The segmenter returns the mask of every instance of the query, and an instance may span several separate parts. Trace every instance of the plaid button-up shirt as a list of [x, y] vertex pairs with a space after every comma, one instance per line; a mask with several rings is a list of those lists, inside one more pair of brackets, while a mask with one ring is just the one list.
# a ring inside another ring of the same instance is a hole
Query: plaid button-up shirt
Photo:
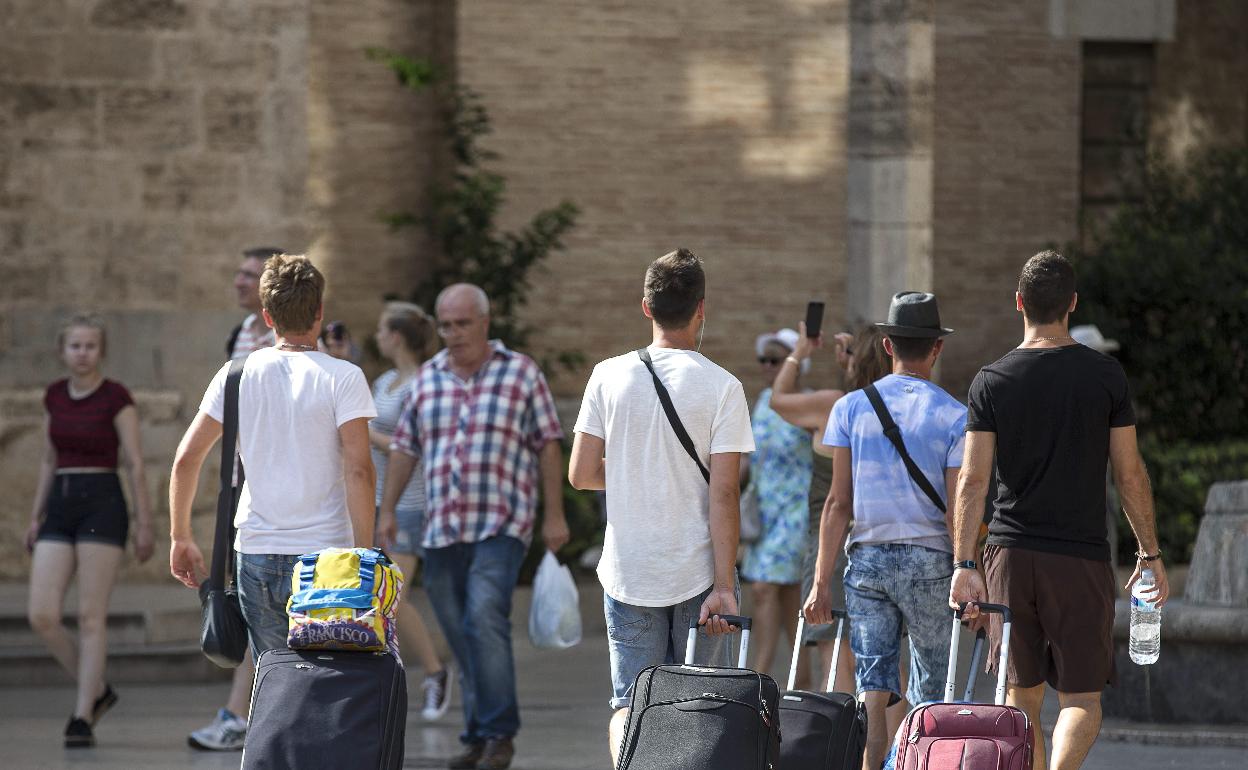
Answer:
[[424, 548], [437, 548], [480, 541], [496, 535], [509, 535], [527, 544], [531, 539], [537, 503], [540, 449], [549, 441], [562, 439], [563, 434], [547, 382], [533, 359], [505, 348], [501, 342], [491, 341], [492, 355], [466, 383], [450, 370], [447, 350], [440, 351], [422, 368], [406, 400], [391, 447], [421, 459], [425, 476], [427, 503]]

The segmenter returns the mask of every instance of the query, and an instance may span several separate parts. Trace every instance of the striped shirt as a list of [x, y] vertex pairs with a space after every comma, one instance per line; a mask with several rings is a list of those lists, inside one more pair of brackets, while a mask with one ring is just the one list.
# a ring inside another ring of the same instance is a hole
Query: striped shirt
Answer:
[[246, 317], [242, 323], [235, 341], [231, 355], [231, 359], [239, 358], [263, 348], [275, 346], [276, 342], [274, 330], [266, 325], [259, 313], [252, 313]]
[[440, 351], [422, 369], [413, 386], [396, 429], [392, 448], [422, 459], [427, 499], [427, 516], [423, 547], [434, 548], [477, 542], [499, 535], [512, 536], [527, 544], [532, 538], [538, 495], [539, 452], [547, 442], [561, 440], [563, 434], [547, 382], [532, 358], [509, 350], [500, 342], [491, 340], [492, 354], [468, 381], [460, 380], [450, 369], [448, 352]]
[[[399, 376], [398, 369], [392, 369], [379, 376], [373, 383], [373, 396], [378, 415], [370, 423], [370, 427], [383, 433], [393, 435], [400, 418], [406, 397], [410, 390], [410, 383], [405, 383], [399, 387], [393, 387]], [[425, 511], [425, 497], [423, 476], [418, 466], [408, 482], [395, 508], [404, 511]], [[371, 450], [377, 474], [376, 502], [379, 507], [382, 499], [389, 456], [374, 445]]]

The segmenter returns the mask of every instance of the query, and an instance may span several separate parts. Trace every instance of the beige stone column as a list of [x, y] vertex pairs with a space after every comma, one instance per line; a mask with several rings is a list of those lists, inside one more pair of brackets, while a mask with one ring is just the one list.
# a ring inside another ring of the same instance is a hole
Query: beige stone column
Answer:
[[932, 283], [933, 0], [851, 0], [847, 199], [849, 227], [847, 308], [850, 321], [879, 320], [886, 315], [890, 296], [903, 289], [930, 290]]

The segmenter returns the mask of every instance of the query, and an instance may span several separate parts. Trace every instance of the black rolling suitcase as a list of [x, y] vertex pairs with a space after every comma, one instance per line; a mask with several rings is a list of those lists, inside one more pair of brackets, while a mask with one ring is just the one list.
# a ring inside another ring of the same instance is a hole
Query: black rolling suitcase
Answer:
[[[825, 693], [793, 690], [805, 618], [800, 614], [787, 687], [781, 696], [779, 706], [780, 720], [785, 732], [780, 754], [780, 770], [857, 770], [862, 767], [867, 731], [867, 721], [865, 709], [852, 694], [834, 691], [835, 680], [840, 649], [839, 644], [834, 654]], [[837, 640], [842, 641], [846, 616], [844, 610], [832, 610], [837, 620]]]
[[777, 770], [779, 765], [780, 729], [778, 719], [778, 686], [770, 676], [745, 669], [751, 619], [737, 616], [721, 616], [731, 624], [742, 628], [738, 668], [693, 666], [698, 627], [690, 627], [684, 665], [659, 665], [642, 670], [635, 683], [618, 770]]
[[406, 672], [391, 653], [285, 650], [270, 650], [259, 656], [242, 761], [242, 770], [303, 770], [307, 768], [349, 768], [397, 770], [403, 766], [407, 706]]

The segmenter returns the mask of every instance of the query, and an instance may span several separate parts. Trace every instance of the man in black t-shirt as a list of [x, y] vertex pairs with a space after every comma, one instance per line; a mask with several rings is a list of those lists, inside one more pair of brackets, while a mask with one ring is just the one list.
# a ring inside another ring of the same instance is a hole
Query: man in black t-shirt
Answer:
[[[1128, 589], [1147, 566], [1156, 576], [1155, 602], [1164, 605], [1169, 589], [1155, 533], [1152, 493], [1136, 441], [1135, 420], [1124, 372], [1116, 360], [1075, 342], [1068, 334], [1069, 316], [1077, 303], [1073, 267], [1057, 253], [1047, 250], [1027, 260], [1020, 277], [1015, 306], [1023, 313], [1025, 330], [1023, 344], [980, 371], [970, 388], [966, 446], [954, 513], [955, 569], [949, 603], [987, 601], [1008, 605], [1013, 612], [1007, 702], [1026, 711], [1035, 727], [1037, 767], [1067, 770], [1079, 768], [1100, 731], [1100, 695], [1106, 684], [1115, 681], [1113, 630], [1115, 590], [1105, 516], [1105, 476], [1107, 460], [1112, 463], [1113, 477], [1140, 548]], [[998, 477], [996, 499], [983, 558], [987, 584], [976, 569], [975, 539], [995, 454]], [[1047, 766], [1040, 715], [1046, 683], [1057, 691], [1062, 710], [1053, 731], [1053, 763]], [[995, 656], [1000, 644], [1001, 621], [994, 619], [990, 628]], [[978, 617], [978, 608], [970, 606], [965, 617]]]

